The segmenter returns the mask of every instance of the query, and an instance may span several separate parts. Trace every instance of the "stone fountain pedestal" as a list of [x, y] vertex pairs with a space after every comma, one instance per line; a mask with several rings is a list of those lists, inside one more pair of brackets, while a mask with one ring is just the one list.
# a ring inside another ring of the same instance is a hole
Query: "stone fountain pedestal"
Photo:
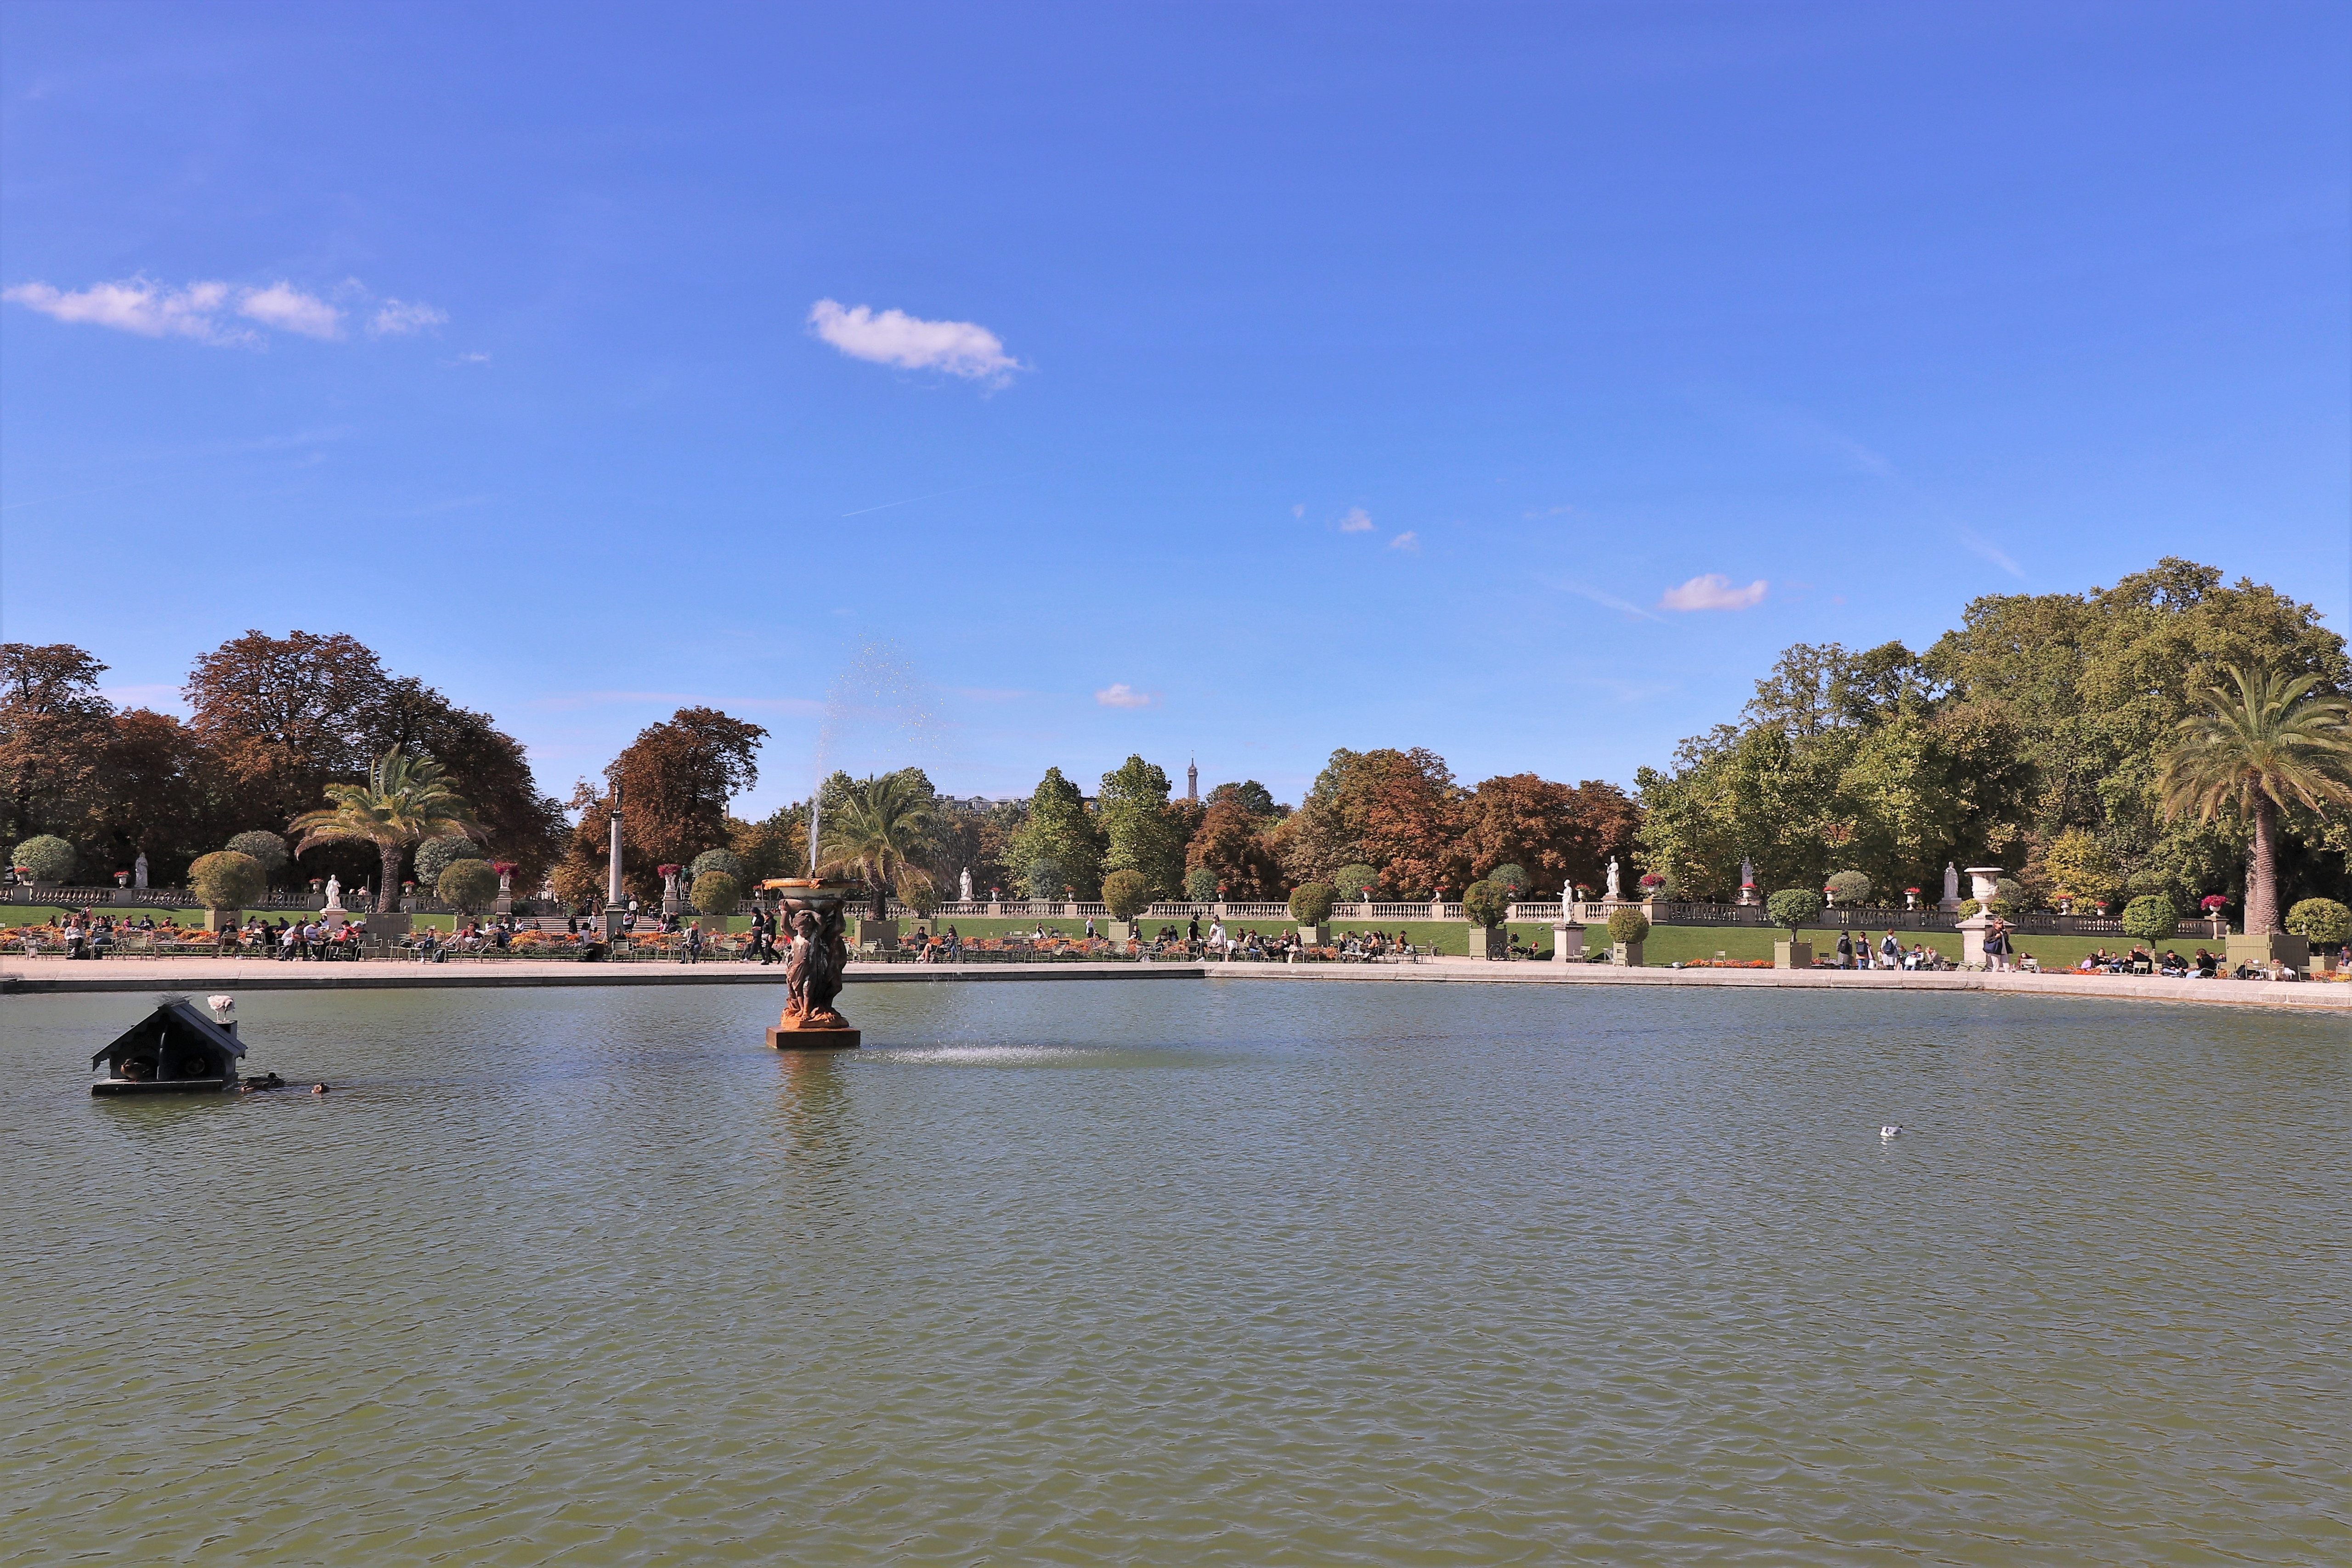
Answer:
[[862, 1045], [862, 1032], [851, 1026], [834, 1005], [842, 985], [847, 953], [843, 915], [849, 885], [789, 878], [764, 882], [761, 889], [777, 900], [781, 938], [789, 934], [785, 975], [788, 997], [778, 1025], [766, 1029], [766, 1044], [776, 1050], [831, 1050], [856, 1048]]

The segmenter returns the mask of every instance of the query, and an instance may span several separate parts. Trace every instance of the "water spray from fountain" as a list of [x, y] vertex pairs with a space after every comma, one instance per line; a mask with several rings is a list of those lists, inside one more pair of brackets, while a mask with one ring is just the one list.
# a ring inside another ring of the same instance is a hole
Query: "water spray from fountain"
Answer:
[[809, 868], [812, 878], [818, 875], [823, 792], [833, 757], [845, 735], [871, 726], [896, 730], [903, 735], [912, 757], [928, 757], [937, 751], [943, 723], [929, 687], [918, 677], [909, 660], [894, 642], [871, 637], [862, 638], [855, 654], [830, 682], [814, 761], [809, 833]]

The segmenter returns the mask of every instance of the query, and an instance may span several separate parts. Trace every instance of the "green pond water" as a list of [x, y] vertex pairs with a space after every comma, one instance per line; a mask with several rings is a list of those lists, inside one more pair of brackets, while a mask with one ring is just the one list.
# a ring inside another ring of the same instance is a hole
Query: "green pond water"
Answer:
[[1, 1001], [0, 1563], [2308, 1563], [2352, 1562], [2352, 1033], [2340, 1019], [1996, 996], [1184, 982], [853, 987], [845, 1000], [872, 1045], [845, 1058], [781, 1058], [759, 1044], [781, 996], [763, 989], [249, 994], [239, 1003], [253, 1068], [334, 1082], [333, 1095], [93, 1102], [88, 1056], [145, 1010], [141, 996]]

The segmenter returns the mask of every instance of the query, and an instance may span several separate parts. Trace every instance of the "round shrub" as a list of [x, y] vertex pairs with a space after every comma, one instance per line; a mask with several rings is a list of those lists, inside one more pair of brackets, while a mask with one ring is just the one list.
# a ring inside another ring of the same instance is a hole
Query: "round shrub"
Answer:
[[1336, 900], [1334, 889], [1328, 883], [1307, 882], [1294, 889], [1289, 897], [1289, 908], [1295, 921], [1301, 925], [1322, 926], [1329, 918]]
[[1366, 899], [1376, 895], [1381, 884], [1379, 871], [1370, 865], [1359, 862], [1341, 867], [1335, 875], [1334, 883], [1344, 898], [1350, 900]]
[[720, 872], [734, 879], [740, 888], [747, 879], [748, 871], [742, 860], [729, 848], [707, 849], [695, 858], [689, 867], [690, 875], [696, 879], [711, 871]]
[[426, 839], [415, 849], [413, 877], [420, 886], [438, 889], [443, 875], [450, 867], [463, 860], [487, 860], [486, 854], [471, 840], [461, 835]]
[[497, 898], [499, 879], [487, 861], [474, 858], [461, 858], [449, 863], [440, 873], [434, 885], [436, 896], [443, 900], [470, 913]]
[[741, 899], [740, 885], [737, 879], [723, 870], [713, 868], [698, 874], [692, 885], [692, 900], [696, 910], [706, 915], [728, 915], [732, 913]]
[[1485, 880], [1505, 889], [1510, 900], [1525, 900], [1533, 885], [1531, 878], [1524, 868], [1516, 864], [1506, 863], [1493, 868], [1486, 874]]
[[79, 858], [72, 846], [62, 838], [52, 835], [39, 835], [20, 842], [14, 850], [13, 867], [26, 868], [34, 880], [62, 882], [71, 876]]
[[1490, 880], [1474, 881], [1465, 891], [1462, 900], [1465, 916], [1475, 925], [1491, 930], [1503, 924], [1507, 917], [1509, 896], [1504, 888]]
[[2310, 942], [2332, 946], [2343, 943], [2352, 937], [2352, 909], [2338, 901], [2325, 898], [2313, 898], [2299, 901], [2289, 911], [2284, 923], [2290, 933], [2304, 937]]
[[1186, 872], [1183, 884], [1184, 898], [1193, 902], [1207, 902], [1215, 900], [1218, 887], [1217, 872], [1206, 866], [1198, 866]]
[[1112, 872], [1103, 879], [1102, 897], [1114, 920], [1123, 922], [1134, 921], [1151, 902], [1150, 885], [1141, 872], [1129, 868]]
[[1873, 879], [1862, 871], [1849, 869], [1837, 872], [1827, 879], [1826, 888], [1842, 905], [1857, 905], [1865, 902], [1869, 898], [1874, 887]]
[[259, 830], [237, 833], [230, 838], [225, 847], [227, 850], [247, 856], [262, 867], [266, 875], [271, 878], [278, 878], [289, 865], [291, 858], [286, 842], [278, 834]]
[[2006, 914], [2022, 906], [2024, 900], [2024, 893], [2021, 885], [2014, 879], [2004, 876], [1996, 879], [1996, 902], [2004, 906], [1999, 912]]
[[1652, 928], [1650, 921], [1638, 908], [1621, 907], [1612, 912], [1608, 921], [1608, 929], [1612, 942], [1629, 945], [1644, 942]]
[[2147, 895], [2136, 899], [2126, 908], [2121, 920], [2123, 933], [2137, 940], [2153, 943], [2174, 937], [2179, 919], [2178, 911], [2170, 898], [2160, 895]]
[[259, 900], [267, 889], [268, 878], [261, 865], [250, 857], [236, 851], [223, 850], [202, 856], [189, 867], [189, 884], [205, 908], [237, 910]]
[[2009, 900], [1998, 898], [1986, 905], [1972, 898], [1962, 900], [1958, 910], [1958, 918], [1961, 920], [1970, 919], [1982, 910], [2000, 917], [2007, 917], [2014, 913], [2014, 905]]
[[1811, 922], [1824, 909], [1823, 896], [1808, 889], [1790, 889], [1772, 893], [1766, 900], [1766, 914], [1772, 923], [1793, 932]]

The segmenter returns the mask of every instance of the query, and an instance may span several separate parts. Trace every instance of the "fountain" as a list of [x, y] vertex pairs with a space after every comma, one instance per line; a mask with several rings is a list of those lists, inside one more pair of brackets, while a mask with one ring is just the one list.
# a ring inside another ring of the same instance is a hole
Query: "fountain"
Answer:
[[811, 879], [770, 879], [761, 889], [775, 897], [781, 930], [790, 934], [786, 971], [787, 999], [778, 1025], [767, 1029], [767, 1044], [774, 1049], [835, 1049], [858, 1047], [862, 1035], [833, 1005], [843, 985], [847, 953], [843, 916], [850, 885]]

